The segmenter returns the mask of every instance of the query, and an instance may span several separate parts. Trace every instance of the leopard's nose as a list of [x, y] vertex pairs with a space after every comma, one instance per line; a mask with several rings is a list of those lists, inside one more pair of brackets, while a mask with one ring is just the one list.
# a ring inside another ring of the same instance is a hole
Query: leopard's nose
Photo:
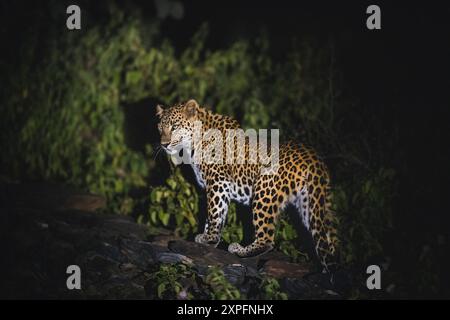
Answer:
[[162, 148], [163, 147], [166, 147], [170, 144], [168, 143], [161, 143]]

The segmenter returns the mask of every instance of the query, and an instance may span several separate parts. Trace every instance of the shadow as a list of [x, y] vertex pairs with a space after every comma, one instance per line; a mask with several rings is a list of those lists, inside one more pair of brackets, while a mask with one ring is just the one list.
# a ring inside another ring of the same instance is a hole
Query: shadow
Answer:
[[124, 119], [124, 124], [125, 144], [131, 149], [135, 151], [145, 153], [145, 148], [147, 144], [156, 145], [159, 141], [159, 134], [157, 127], [158, 119], [155, 114], [155, 108], [157, 104], [162, 104], [162, 101], [154, 98], [147, 98], [134, 103], [123, 105]]
[[[164, 152], [157, 152], [160, 142], [160, 135], [157, 126], [159, 119], [155, 114], [155, 108], [157, 104], [164, 104], [164, 102], [155, 98], [149, 97], [133, 103], [123, 105], [124, 121], [124, 128], [125, 144], [132, 150], [151, 158], [155, 163], [156, 170], [151, 170], [148, 180], [148, 185], [161, 185], [170, 176], [170, 165]], [[146, 148], [149, 144], [152, 148], [152, 154], [146, 154]]]
[[197, 233], [194, 233], [192, 236], [188, 237], [188, 240], [194, 241], [194, 237], [199, 233], [203, 233], [205, 224], [207, 217], [207, 201], [206, 194], [205, 190], [200, 187], [198, 183], [191, 165], [187, 164], [181, 164], [180, 167], [181, 172], [186, 181], [195, 188], [199, 199], [198, 202], [199, 209], [197, 218], [198, 224]]
[[253, 214], [251, 209], [251, 205], [247, 206], [240, 204], [236, 204], [236, 210], [237, 220], [238, 222], [242, 222], [243, 230], [243, 238], [242, 245], [248, 245], [252, 243], [254, 241], [255, 237], [255, 229], [253, 225]]
[[310, 259], [311, 259], [317, 264], [319, 264], [319, 260], [315, 252], [314, 243], [310, 232], [306, 228], [303, 223], [299, 213], [296, 208], [292, 205], [288, 205], [285, 210], [284, 215], [289, 221], [292, 225], [297, 233], [298, 236], [295, 242], [295, 247], [302, 252], [307, 253]]

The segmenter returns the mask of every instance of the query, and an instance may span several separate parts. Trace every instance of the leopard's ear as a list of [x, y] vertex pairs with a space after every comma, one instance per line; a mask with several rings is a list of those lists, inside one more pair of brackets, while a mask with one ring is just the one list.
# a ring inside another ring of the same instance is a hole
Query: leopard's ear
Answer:
[[199, 106], [198, 102], [196, 100], [192, 99], [185, 103], [184, 110], [187, 117], [189, 119], [195, 116], [197, 113]]
[[164, 110], [162, 106], [158, 104], [156, 107], [156, 114], [160, 119], [162, 115]]

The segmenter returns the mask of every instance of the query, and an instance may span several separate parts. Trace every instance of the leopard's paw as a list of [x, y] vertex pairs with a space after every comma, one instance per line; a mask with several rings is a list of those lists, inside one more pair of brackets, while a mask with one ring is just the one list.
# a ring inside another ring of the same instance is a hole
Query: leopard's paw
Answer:
[[205, 240], [205, 236], [202, 232], [202, 234], [197, 234], [195, 237], [195, 242], [198, 243], [206, 244], [207, 242], [206, 238]]
[[204, 234], [198, 234], [195, 238], [195, 242], [198, 243], [210, 245], [217, 247], [220, 241], [220, 238], [218, 237], [212, 237], [208, 236], [203, 233]]
[[243, 248], [239, 243], [232, 243], [228, 246], [228, 250], [230, 253], [239, 255], [242, 252]]

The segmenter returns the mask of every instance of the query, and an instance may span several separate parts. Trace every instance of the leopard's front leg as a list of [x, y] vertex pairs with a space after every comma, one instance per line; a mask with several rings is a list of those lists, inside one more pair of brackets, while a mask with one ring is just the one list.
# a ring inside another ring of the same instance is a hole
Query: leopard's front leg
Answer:
[[263, 183], [270, 181], [271, 177], [267, 176], [263, 176], [255, 183], [254, 196], [252, 201], [253, 223], [255, 230], [255, 240], [250, 244], [246, 246], [243, 246], [238, 243], [231, 243], [228, 248], [228, 251], [241, 257], [250, 257], [257, 256], [272, 250], [274, 246], [275, 230], [275, 226], [278, 216], [279, 210], [286, 198], [286, 196], [279, 197], [277, 196], [274, 197], [268, 188]]
[[217, 182], [210, 186], [207, 186], [207, 219], [205, 226], [204, 233], [198, 234], [195, 238], [195, 242], [199, 243], [210, 244], [216, 246], [219, 244], [221, 237], [221, 231], [225, 223], [230, 199], [227, 192], [228, 188], [224, 182]]

